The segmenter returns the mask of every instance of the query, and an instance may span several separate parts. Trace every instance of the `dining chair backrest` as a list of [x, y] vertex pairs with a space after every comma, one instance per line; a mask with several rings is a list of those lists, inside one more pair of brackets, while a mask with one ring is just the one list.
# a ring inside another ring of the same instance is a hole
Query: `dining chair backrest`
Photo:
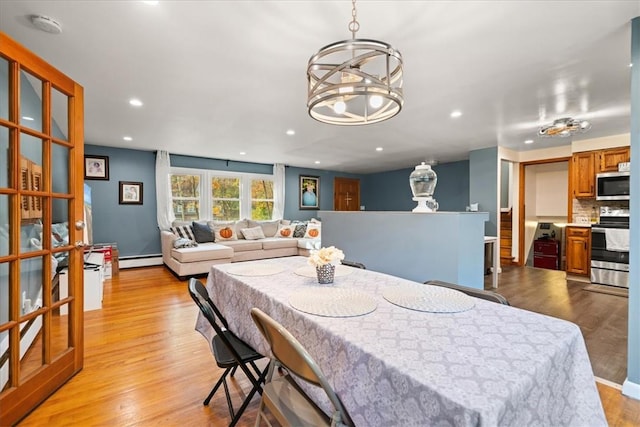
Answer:
[[472, 288], [465, 286], [450, 283], [437, 280], [433, 280], [424, 282], [425, 284], [443, 287], [446, 287], [452, 289], [457, 290], [471, 296], [500, 304], [507, 305], [509, 306], [510, 304], [506, 298], [498, 293], [481, 289]]
[[366, 266], [362, 263], [354, 261], [346, 260], [342, 260], [341, 263], [343, 265], [356, 268], [365, 269], [366, 269]]
[[285, 367], [288, 371], [305, 380], [322, 388], [345, 424], [351, 425], [350, 419], [342, 403], [337, 395], [326, 379], [320, 368], [304, 347], [299, 342], [288, 330], [269, 316], [257, 308], [251, 308], [251, 315], [258, 328], [270, 346], [273, 357]]
[[[194, 291], [199, 295], [201, 300], [207, 303], [208, 306], [212, 312], [211, 314], [213, 318], [215, 323], [220, 322], [225, 329], [228, 329], [228, 325], [227, 321], [213, 302], [210, 297], [206, 288], [200, 281], [195, 278], [191, 278], [189, 281], [189, 289], [191, 294], [192, 285]], [[198, 306], [202, 309], [198, 301], [194, 297], [194, 300]], [[192, 296], [193, 299], [193, 293]]]

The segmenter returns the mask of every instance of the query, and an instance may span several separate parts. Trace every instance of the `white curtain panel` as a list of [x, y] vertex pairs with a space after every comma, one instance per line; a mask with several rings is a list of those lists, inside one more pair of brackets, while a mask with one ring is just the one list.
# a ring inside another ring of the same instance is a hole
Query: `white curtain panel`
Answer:
[[171, 203], [170, 172], [171, 174], [170, 157], [168, 151], [158, 151], [156, 158], [156, 188], [157, 210], [157, 217], [158, 227], [162, 230], [166, 230], [170, 228], [175, 218]]
[[273, 168], [274, 182], [274, 200], [273, 219], [283, 219], [284, 215], [285, 199], [285, 164], [274, 164]]

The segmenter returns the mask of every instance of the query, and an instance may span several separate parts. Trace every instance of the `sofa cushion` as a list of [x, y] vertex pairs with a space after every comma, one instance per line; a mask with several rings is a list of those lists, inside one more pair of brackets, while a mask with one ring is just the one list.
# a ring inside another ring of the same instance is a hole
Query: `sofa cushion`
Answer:
[[234, 222], [230, 222], [232, 223], [224, 224], [214, 225], [215, 242], [220, 242], [233, 241], [238, 240], [238, 233]]
[[276, 233], [274, 237], [283, 238], [292, 238], [294, 233], [295, 227], [294, 225], [286, 225], [280, 224]]
[[276, 233], [280, 224], [280, 220], [266, 221], [260, 221], [248, 220], [249, 226], [251, 228], [258, 226], [262, 227], [265, 237], [273, 237]]
[[196, 243], [201, 243], [214, 242], [214, 234], [210, 227], [209, 227], [207, 223], [194, 222], [192, 224], [192, 229], [195, 239]]
[[262, 250], [263, 246], [262, 240], [248, 240], [242, 239], [240, 240], [230, 241], [226, 241], [222, 244], [229, 247], [234, 249], [234, 253], [243, 251]]
[[264, 250], [276, 249], [289, 248], [293, 248], [297, 247], [297, 240], [290, 238], [284, 238], [275, 237], [271, 238], [267, 238], [262, 240], [262, 246]]
[[213, 260], [229, 258], [232, 258], [234, 251], [232, 248], [214, 243], [204, 243], [194, 247], [189, 248], [173, 249], [171, 252], [172, 257], [178, 261], [183, 263], [187, 262], [191, 262]]
[[321, 224], [317, 223], [312, 223], [310, 222], [307, 226], [304, 238], [309, 238], [313, 239], [322, 237], [321, 236]]
[[265, 237], [262, 228], [259, 226], [251, 228], [244, 228], [240, 230], [245, 239], [248, 240], [264, 239]]
[[305, 234], [307, 225], [307, 222], [297, 222], [293, 225], [295, 225], [295, 229], [293, 235], [294, 238], [303, 238]]
[[181, 226], [175, 226], [171, 227], [171, 231], [177, 236], [183, 238], [189, 239], [190, 240], [195, 241], [195, 237], [193, 233], [192, 226], [190, 225], [183, 225]]

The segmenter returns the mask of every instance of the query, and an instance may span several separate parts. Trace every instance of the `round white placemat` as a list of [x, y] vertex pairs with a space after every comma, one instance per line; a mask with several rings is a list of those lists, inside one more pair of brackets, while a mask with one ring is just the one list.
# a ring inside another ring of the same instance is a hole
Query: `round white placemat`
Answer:
[[449, 313], [460, 312], [469, 310], [475, 306], [473, 298], [459, 291], [447, 288], [436, 286], [415, 284], [417, 285], [406, 285], [388, 288], [383, 291], [383, 297], [388, 301], [398, 306], [414, 310], [420, 311], [440, 313]]
[[363, 315], [374, 311], [377, 307], [376, 301], [368, 294], [357, 290], [327, 287], [315, 287], [311, 289], [298, 290], [289, 297], [289, 302], [292, 307], [300, 311], [311, 314], [328, 317], [350, 317]]
[[[315, 267], [311, 266], [304, 266], [294, 270], [295, 274], [306, 277], [315, 278], [317, 277], [317, 273]], [[337, 265], [335, 270], [334, 277], [339, 277], [348, 275], [352, 273], [354, 269], [350, 267], [342, 266], [344, 265]]]
[[240, 263], [236, 265], [233, 265], [227, 269], [227, 273], [235, 275], [244, 276], [264, 276], [277, 274], [285, 270], [283, 266], [271, 264], [248, 264]]

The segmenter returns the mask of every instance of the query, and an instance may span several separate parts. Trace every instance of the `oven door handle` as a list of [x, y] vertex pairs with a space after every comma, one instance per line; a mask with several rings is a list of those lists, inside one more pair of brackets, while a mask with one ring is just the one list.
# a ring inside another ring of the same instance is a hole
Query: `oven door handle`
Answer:
[[591, 228], [592, 232], [599, 232], [603, 233], [605, 232], [605, 228], [595, 227], [593, 227]]

